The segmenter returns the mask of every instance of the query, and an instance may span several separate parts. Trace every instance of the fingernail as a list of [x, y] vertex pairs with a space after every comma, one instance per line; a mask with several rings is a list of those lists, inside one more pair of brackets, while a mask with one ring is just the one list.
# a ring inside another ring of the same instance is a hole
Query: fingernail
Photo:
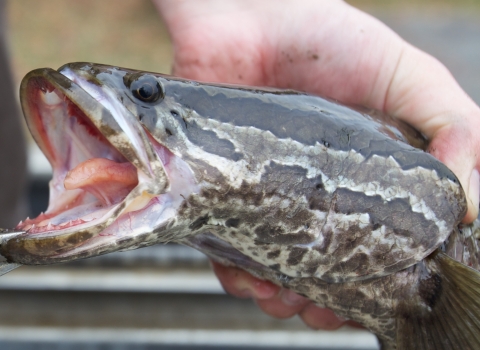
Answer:
[[254, 293], [255, 293], [255, 298], [260, 299], [269, 299], [273, 297], [278, 294], [280, 287], [268, 281], [259, 280], [255, 280], [252, 284]]
[[297, 305], [301, 305], [299, 304], [305, 303], [306, 299], [302, 296], [294, 292], [287, 289], [283, 289], [281, 293], [281, 299], [284, 304], [292, 306]]

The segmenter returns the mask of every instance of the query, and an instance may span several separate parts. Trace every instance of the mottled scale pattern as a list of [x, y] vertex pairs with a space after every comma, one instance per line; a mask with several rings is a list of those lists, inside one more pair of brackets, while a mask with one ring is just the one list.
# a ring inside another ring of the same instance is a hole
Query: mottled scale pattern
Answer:
[[210, 225], [230, 219], [232, 206], [236, 207], [234, 215], [238, 222], [235, 227], [226, 227], [218, 234], [238, 249], [263, 264], [273, 267], [290, 276], [313, 276], [333, 282], [385, 275], [411, 265], [419, 259], [419, 255], [433, 250], [449, 235], [455, 219], [448, 208], [441, 212], [435, 212], [432, 207], [439, 208], [446, 194], [437, 192], [436, 188], [450, 188], [447, 194], [457, 195], [458, 184], [447, 178], [440, 178], [436, 171], [418, 166], [404, 171], [392, 156], [371, 155], [369, 159], [354, 150], [338, 151], [319, 143], [309, 146], [289, 138], [279, 139], [270, 132], [250, 127], [240, 127], [191, 114], [185, 120], [188, 126], [191, 117], [197, 127], [214, 132], [219, 139], [229, 140], [242, 157], [235, 161], [205, 151], [185, 137], [184, 141], [189, 152], [183, 156], [197, 162], [204, 169], [204, 163], [216, 165], [216, 176], [221, 176], [230, 188], [225, 192], [223, 183], [219, 189], [211, 179], [206, 178], [200, 198], [194, 199], [215, 210], [194, 214], [200, 217], [208, 216]]
[[[149, 179], [138, 176], [146, 191], [157, 195], [149, 206], [116, 221], [103, 231], [110, 234], [102, 236], [90, 231], [72, 233], [71, 237], [52, 237], [53, 243], [66, 244], [54, 259], [63, 261], [166, 242], [178, 242], [198, 249], [220, 263], [242, 268], [256, 276], [297, 292], [343, 317], [360, 322], [378, 336], [383, 349], [411, 349], [413, 342], [422, 349], [441, 349], [438, 345], [462, 344], [462, 349], [475, 348], [476, 338], [466, 339], [462, 329], [473, 327], [473, 335], [480, 329], [480, 273], [464, 266], [480, 268], [480, 220], [470, 226], [458, 226], [466, 210], [465, 195], [455, 175], [426, 151], [427, 140], [411, 127], [378, 112], [349, 108], [329, 100], [292, 91], [198, 83], [165, 75], [94, 64], [77, 63], [67, 65], [59, 71], [74, 81], [82, 81], [82, 88], [97, 95], [99, 101], [110, 101], [91, 118], [112, 144]], [[159, 87], [161, 98], [154, 103], [139, 100], [131, 87], [142, 79]], [[117, 135], [109, 113], [117, 117], [126, 134]], [[35, 239], [18, 241], [22, 258]], [[52, 256], [32, 257], [34, 263], [51, 262]], [[70, 88], [68, 79], [51, 76], [61, 82], [66, 90]], [[140, 188], [129, 195], [133, 201], [144, 189]], [[71, 241], [80, 247], [70, 251]], [[124, 137], [130, 132], [137, 141]]]

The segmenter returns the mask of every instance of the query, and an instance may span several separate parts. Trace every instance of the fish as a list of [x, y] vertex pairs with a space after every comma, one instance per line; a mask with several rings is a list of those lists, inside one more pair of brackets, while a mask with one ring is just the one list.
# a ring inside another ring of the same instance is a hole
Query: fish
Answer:
[[374, 110], [342, 105], [336, 101], [291, 90], [206, 83], [160, 74], [99, 64], [79, 62], [67, 64], [56, 70], [48, 68], [37, 69], [25, 75], [20, 88], [21, 105], [31, 134], [52, 166], [49, 207], [38, 217], [22, 221], [0, 241], [0, 253], [12, 266], [54, 264], [173, 241], [196, 249], [223, 265], [240, 267], [255, 276], [291, 290], [346, 319], [355, 320], [377, 335], [381, 349], [480, 349], [480, 220], [468, 226], [460, 223], [467, 209], [465, 193], [454, 173], [427, 152], [428, 140], [418, 131], [399, 120]]

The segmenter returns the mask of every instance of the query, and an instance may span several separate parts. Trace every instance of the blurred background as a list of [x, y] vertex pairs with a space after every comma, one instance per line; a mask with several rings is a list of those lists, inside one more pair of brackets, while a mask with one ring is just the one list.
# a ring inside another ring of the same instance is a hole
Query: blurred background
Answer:
[[[258, 310], [252, 301], [236, 299], [225, 294], [209, 269], [208, 262], [202, 254], [181, 246], [169, 245], [152, 247], [53, 267], [21, 267], [0, 279], [0, 350], [50, 349], [128, 350], [147, 349], [377, 349], [375, 337], [365, 331], [346, 327], [335, 332], [310, 331], [298, 318], [280, 321], [266, 316]], [[23, 76], [30, 70], [41, 67], [57, 68], [67, 62], [89, 61], [158, 72], [169, 73], [173, 58], [173, 52], [168, 35], [153, 5], [147, 0], [6, 0], [7, 41], [16, 92]], [[480, 74], [477, 66], [480, 61], [480, 0], [351, 0], [351, 4], [381, 19], [408, 41], [440, 59], [452, 72], [462, 86], [476, 102], [480, 104]], [[27, 139], [28, 169], [28, 213], [33, 217], [46, 208], [48, 197], [47, 183], [51, 174], [48, 164], [32, 142]]]

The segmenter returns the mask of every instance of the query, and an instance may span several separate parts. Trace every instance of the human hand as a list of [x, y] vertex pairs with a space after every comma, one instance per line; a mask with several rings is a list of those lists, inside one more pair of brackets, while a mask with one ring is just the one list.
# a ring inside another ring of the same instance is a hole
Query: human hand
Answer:
[[238, 268], [224, 266], [218, 263], [212, 261], [212, 266], [214, 271], [226, 292], [234, 296], [241, 298], [253, 298], [261, 309], [266, 313], [274, 317], [282, 319], [291, 317], [298, 314], [306, 325], [314, 329], [333, 330], [337, 329], [345, 324], [356, 327], [363, 327], [356, 322], [342, 319], [336, 315], [329, 309], [319, 307], [309, 300], [287, 289], [278, 286], [268, 281], [261, 280]]
[[[435, 59], [408, 44], [379, 21], [339, 0], [296, 1], [256, 0], [214, 0], [196, 1], [154, 0], [164, 18], [173, 40], [175, 51], [174, 73], [179, 76], [201, 80], [296, 89], [333, 98], [343, 102], [377, 109], [404, 120], [425, 134], [430, 140], [429, 151], [448, 166], [458, 177], [467, 195], [469, 208], [463, 222], [472, 222], [478, 216], [480, 158], [476, 152], [480, 147], [480, 109], [462, 90], [445, 67]], [[298, 296], [265, 282], [256, 279], [242, 271], [220, 267], [214, 264], [214, 270], [228, 292], [240, 296], [248, 294], [256, 299], [262, 309], [273, 316], [284, 317], [297, 313], [312, 327], [332, 329], [343, 323], [330, 312], [320, 309]], [[298, 301], [291, 305], [287, 300], [290, 296]]]

